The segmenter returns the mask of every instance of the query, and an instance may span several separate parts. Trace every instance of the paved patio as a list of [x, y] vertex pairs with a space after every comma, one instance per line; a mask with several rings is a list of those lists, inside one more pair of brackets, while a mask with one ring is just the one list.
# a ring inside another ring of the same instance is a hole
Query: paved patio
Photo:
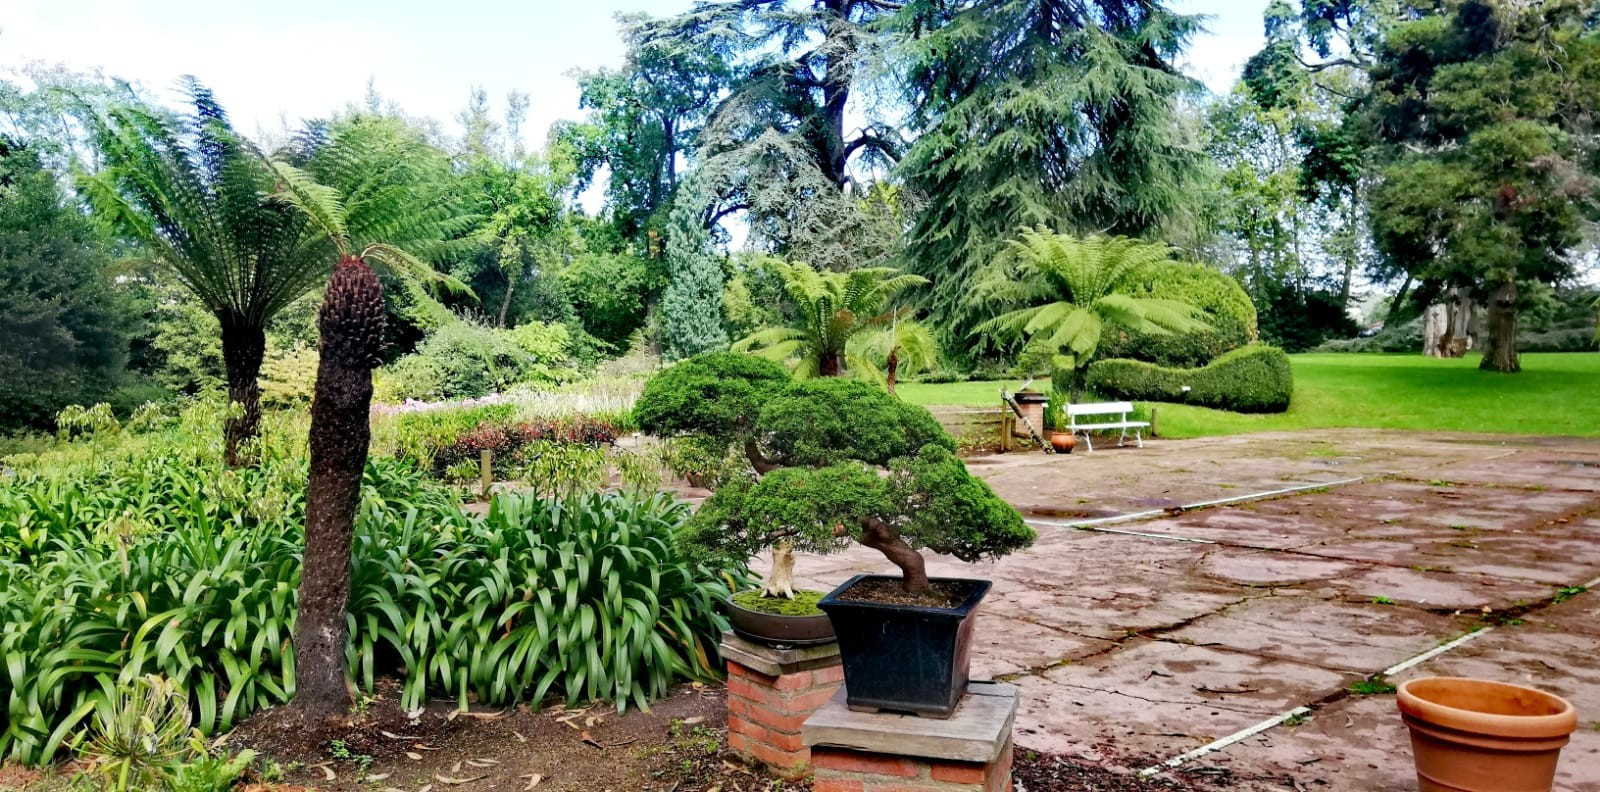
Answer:
[[[1010, 455], [974, 460], [970, 466], [1027, 516], [1040, 534], [1035, 547], [995, 563], [974, 566], [931, 558], [932, 574], [988, 577], [995, 586], [979, 618], [973, 674], [1011, 681], [1024, 691], [1017, 743], [1132, 772], [1147, 768], [1304, 706], [1311, 712], [1156, 776], [1172, 786], [1193, 789], [1214, 781], [1236, 789], [1398, 790], [1414, 788], [1408, 744], [1391, 695], [1351, 695], [1349, 684], [1384, 672], [1465, 635], [1465, 642], [1389, 675], [1394, 682], [1421, 675], [1464, 674], [1535, 685], [1566, 696], [1578, 707], [1581, 725], [1562, 761], [1559, 789], [1600, 791], [1600, 591], [1575, 592], [1600, 578], [1600, 444], [1595, 441], [1362, 431], [1333, 431], [1148, 443], [1144, 450], [1112, 449], [1068, 456]], [[842, 556], [801, 558], [797, 571], [808, 585], [827, 590], [855, 572], [893, 570], [873, 551], [857, 547]], [[1184, 511], [1167, 508], [1294, 488], [1290, 494]], [[1094, 531], [1072, 526], [1095, 519]]]

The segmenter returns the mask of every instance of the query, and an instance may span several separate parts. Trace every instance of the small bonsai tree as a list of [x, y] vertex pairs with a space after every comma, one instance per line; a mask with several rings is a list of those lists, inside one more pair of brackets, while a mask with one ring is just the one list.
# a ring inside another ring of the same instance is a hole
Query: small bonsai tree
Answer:
[[1001, 500], [954, 455], [955, 443], [925, 409], [901, 402], [873, 385], [841, 379], [793, 382], [761, 407], [747, 433], [746, 446], [753, 474], [729, 477], [692, 519], [684, 540], [712, 552], [743, 558], [773, 547], [774, 564], [765, 586], [766, 595], [792, 597], [793, 548], [822, 554], [841, 551], [853, 540], [881, 552], [901, 570], [907, 593], [926, 594], [930, 589], [921, 548], [971, 561], [1002, 555], [1029, 545], [1035, 537], [1015, 510]]
[[778, 363], [750, 355], [727, 352], [709, 352], [684, 360], [662, 371], [648, 381], [634, 409], [635, 420], [642, 430], [663, 439], [691, 438], [725, 452], [739, 445], [759, 459], [759, 451], [755, 445], [757, 416], [763, 406], [790, 384], [791, 377]]

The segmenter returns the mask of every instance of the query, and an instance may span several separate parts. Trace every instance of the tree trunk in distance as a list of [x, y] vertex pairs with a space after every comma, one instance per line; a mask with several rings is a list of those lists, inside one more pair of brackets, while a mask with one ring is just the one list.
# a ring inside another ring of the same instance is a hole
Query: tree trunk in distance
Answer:
[[1447, 334], [1447, 326], [1446, 307], [1438, 302], [1430, 305], [1423, 311], [1423, 354], [1428, 357], [1439, 358], [1444, 357], [1443, 351]]
[[261, 414], [259, 378], [265, 351], [264, 327], [243, 318], [229, 315], [217, 315], [222, 327], [222, 350], [226, 373], [229, 404], [239, 404], [239, 413], [228, 417], [225, 424], [225, 459], [228, 466], [235, 469], [248, 463], [243, 448], [244, 444], [259, 435]]
[[907, 544], [899, 534], [885, 522], [876, 518], [867, 518], [862, 520], [861, 544], [879, 551], [902, 571], [904, 590], [912, 594], [924, 594], [930, 589], [923, 556]]
[[887, 392], [894, 396], [897, 382], [898, 358], [898, 347], [896, 346], [891, 348], [886, 361], [886, 380]]
[[1514, 279], [1509, 279], [1498, 284], [1489, 299], [1486, 340], [1480, 369], [1509, 373], [1520, 372], [1520, 362], [1516, 347], [1518, 319], [1518, 288]]
[[1454, 287], [1441, 294], [1439, 298], [1424, 311], [1423, 352], [1430, 357], [1441, 358], [1461, 358], [1473, 347], [1476, 318], [1476, 307], [1471, 295], [1471, 290], [1465, 287]]
[[1400, 314], [1413, 282], [1413, 275], [1408, 274], [1392, 301], [1386, 315], [1385, 324], [1386, 328], [1396, 322]]
[[382, 289], [374, 273], [359, 259], [345, 257], [332, 275], [320, 316], [321, 347], [310, 429], [310, 474], [307, 493], [305, 543], [294, 643], [296, 655], [296, 694], [291, 706], [307, 720], [338, 718], [346, 713], [351, 703], [345, 668], [352, 532], [371, 435], [369, 411], [373, 389], [372, 370], [378, 361], [383, 327]]

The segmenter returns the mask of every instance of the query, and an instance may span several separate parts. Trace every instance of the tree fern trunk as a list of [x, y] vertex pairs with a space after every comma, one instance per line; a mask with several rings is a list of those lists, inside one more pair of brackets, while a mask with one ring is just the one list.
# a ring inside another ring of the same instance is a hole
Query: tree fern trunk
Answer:
[[222, 348], [230, 403], [239, 405], [239, 413], [228, 418], [225, 425], [225, 459], [230, 467], [242, 467], [247, 461], [243, 448], [244, 444], [258, 436], [261, 418], [259, 377], [263, 362], [265, 347], [264, 329], [261, 324], [237, 316], [224, 314], [218, 316], [222, 329]]
[[310, 428], [310, 476], [307, 494], [305, 548], [295, 636], [296, 666], [296, 708], [308, 716], [337, 716], [351, 705], [345, 669], [346, 615], [349, 597], [352, 532], [371, 435], [369, 413], [372, 394], [372, 370], [378, 361], [383, 325], [381, 287], [374, 273], [358, 259], [345, 257], [332, 276], [320, 314], [321, 350]]

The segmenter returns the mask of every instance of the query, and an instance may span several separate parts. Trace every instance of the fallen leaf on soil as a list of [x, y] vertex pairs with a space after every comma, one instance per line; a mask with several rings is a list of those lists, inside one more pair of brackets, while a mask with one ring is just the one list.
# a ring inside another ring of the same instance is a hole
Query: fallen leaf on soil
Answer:
[[519, 743], [527, 743], [528, 741], [524, 735], [517, 731], [513, 731], [513, 736], [517, 739]]
[[682, 723], [686, 725], [694, 725], [705, 721], [705, 716], [694, 716], [683, 720]]
[[462, 785], [471, 783], [482, 780], [488, 777], [486, 774], [468, 778], [459, 778], [436, 775], [434, 780], [450, 785]]
[[442, 750], [441, 748], [435, 747], [420, 743], [416, 743], [413, 747], [420, 750], [435, 751]]
[[320, 768], [326, 781], [332, 782], [337, 780], [337, 774], [329, 767], [325, 765]]
[[588, 731], [581, 731], [581, 739], [583, 743], [590, 745], [598, 749], [603, 749], [604, 747], [594, 739]]
[[370, 774], [365, 776], [365, 780], [373, 782], [386, 780], [393, 774], [387, 771], [386, 773], [376, 774]]
[[462, 761], [456, 761], [453, 765], [449, 773], [456, 774], [460, 773], [463, 765]]
[[408, 759], [415, 761], [420, 761], [424, 758], [421, 754], [413, 752], [406, 752], [405, 755]]
[[585, 719], [585, 726], [591, 728], [602, 720], [597, 716], [591, 716]]
[[387, 738], [397, 740], [415, 740], [419, 738], [416, 736], [412, 736], [396, 734], [388, 731], [379, 730], [381, 735]]
[[480, 768], [498, 765], [500, 761], [486, 758], [469, 758], [466, 763], [471, 766]]
[[543, 776], [539, 774], [532, 774], [530, 775], [522, 776], [519, 778], [528, 778], [529, 780], [528, 784], [524, 787], [524, 790], [532, 790], [543, 781]]
[[498, 719], [507, 715], [510, 710], [503, 710], [495, 712], [481, 712], [459, 711], [462, 716], [485, 720], [491, 720]]

